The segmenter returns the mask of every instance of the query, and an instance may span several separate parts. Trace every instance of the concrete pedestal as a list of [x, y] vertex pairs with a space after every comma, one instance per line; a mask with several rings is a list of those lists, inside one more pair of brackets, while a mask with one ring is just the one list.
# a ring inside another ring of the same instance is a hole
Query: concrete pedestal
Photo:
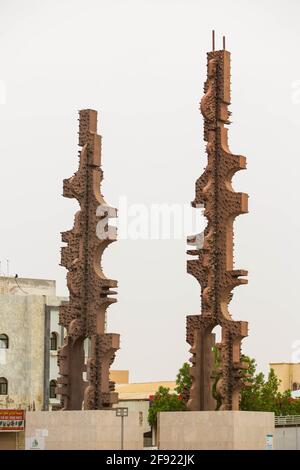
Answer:
[[268, 412], [226, 411], [201, 411], [197, 412], [188, 411], [184, 412], [161, 412], [158, 416], [158, 448], [164, 450], [182, 450], [186, 449], [203, 450], [263, 450], [271, 447], [270, 443], [275, 432], [274, 421], [274, 413]]
[[[26, 412], [25, 437], [25, 450], [97, 450], [101, 449], [110, 450], [114, 450], [121, 449], [121, 418], [116, 416], [116, 409], [111, 410], [65, 411], [44, 411]], [[124, 417], [124, 449], [143, 449], [143, 424], [139, 413], [130, 411], [128, 417]]]

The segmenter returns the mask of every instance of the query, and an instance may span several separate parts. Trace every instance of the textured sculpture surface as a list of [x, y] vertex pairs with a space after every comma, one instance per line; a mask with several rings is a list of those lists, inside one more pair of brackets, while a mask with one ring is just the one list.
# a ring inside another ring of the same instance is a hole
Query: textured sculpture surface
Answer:
[[[105, 333], [106, 310], [116, 299], [110, 296], [117, 293], [110, 289], [117, 288], [117, 281], [109, 279], [102, 273], [101, 258], [104, 250], [116, 237], [115, 228], [108, 225], [108, 218], [116, 216], [116, 210], [107, 206], [100, 191], [100, 187], [103, 176], [101, 168], [101, 137], [97, 133], [97, 111], [87, 109], [79, 111], [79, 145], [82, 149], [79, 154], [79, 168], [72, 178], [64, 180], [63, 191], [64, 197], [77, 199], [81, 209], [76, 213], [73, 229], [62, 233], [62, 241], [68, 244], [61, 249], [61, 265], [67, 268], [67, 283], [69, 291], [69, 301], [60, 307], [59, 322], [67, 331], [65, 342], [58, 355], [59, 373], [57, 393], [61, 395], [62, 407], [66, 410], [89, 409], [101, 409], [108, 408], [118, 401], [118, 397], [114, 390], [114, 383], [109, 381], [109, 368], [119, 347], [119, 335]], [[85, 372], [87, 380], [82, 379]]]
[[[230, 123], [228, 107], [230, 103], [230, 53], [224, 49], [207, 53], [207, 79], [204, 86], [204, 95], [201, 101], [200, 109], [204, 119], [204, 140], [206, 141], [207, 165], [203, 173], [196, 182], [196, 196], [191, 206], [204, 208], [204, 214], [207, 219], [207, 225], [203, 234], [188, 238], [188, 244], [195, 245], [195, 249], [187, 250], [188, 254], [197, 257], [187, 261], [187, 271], [197, 279], [201, 286], [201, 315], [187, 315], [187, 341], [190, 345], [192, 356], [191, 360], [192, 366], [190, 370], [192, 382], [188, 404], [188, 410], [216, 410], [216, 401], [212, 394], [213, 373], [217, 373], [220, 378], [217, 383], [217, 393], [221, 402], [220, 410], [239, 410], [239, 397], [243, 381], [243, 370], [246, 366], [241, 360], [241, 340], [247, 336], [248, 324], [243, 321], [233, 321], [228, 310], [228, 305], [232, 297], [232, 289], [241, 284], [246, 284], [247, 280], [239, 277], [247, 275], [247, 271], [233, 269], [233, 223], [236, 216], [248, 212], [248, 194], [234, 192], [230, 181], [236, 172], [246, 168], [246, 159], [242, 156], [232, 154], [228, 147], [227, 130], [226, 125]], [[217, 325], [222, 327], [222, 341], [216, 345], [213, 330]], [[213, 347], [219, 352], [220, 364], [215, 371]]]

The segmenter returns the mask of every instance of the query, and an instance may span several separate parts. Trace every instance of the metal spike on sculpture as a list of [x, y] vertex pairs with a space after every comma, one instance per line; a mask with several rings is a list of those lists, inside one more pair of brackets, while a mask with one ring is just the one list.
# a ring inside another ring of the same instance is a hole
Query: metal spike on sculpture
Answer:
[[[216, 410], [216, 401], [212, 394], [214, 375], [220, 377], [216, 386], [221, 410], [238, 410], [240, 392], [244, 382], [246, 364], [241, 361], [241, 340], [248, 335], [248, 322], [232, 320], [228, 307], [232, 297], [232, 291], [236, 286], [247, 283], [247, 279], [239, 278], [247, 275], [247, 271], [234, 269], [233, 262], [233, 224], [235, 217], [248, 212], [248, 194], [233, 191], [231, 180], [235, 173], [246, 168], [246, 160], [244, 156], [232, 154], [228, 148], [227, 131], [226, 125], [230, 124], [228, 106], [230, 102], [230, 53], [225, 50], [225, 38], [223, 38], [223, 50], [214, 51], [214, 32], [213, 34], [213, 50], [207, 54], [207, 79], [204, 86], [204, 95], [201, 101], [200, 109], [204, 119], [204, 140], [206, 141], [207, 165], [202, 175], [196, 182], [196, 197], [192, 203], [193, 207], [204, 208], [204, 214], [208, 221], [204, 233], [188, 238], [188, 244], [196, 245], [195, 249], [187, 250], [188, 254], [197, 257], [187, 261], [187, 271], [197, 279], [201, 286], [201, 315], [187, 315], [187, 341], [190, 345], [192, 354], [190, 371], [192, 382], [188, 404], [188, 410]], [[212, 330], [218, 325], [222, 328], [221, 343], [215, 344], [215, 335]], [[213, 348], [218, 352], [220, 365], [216, 371]]]
[[[116, 216], [116, 210], [107, 206], [100, 192], [100, 187], [103, 176], [101, 168], [101, 137], [97, 133], [97, 111], [87, 109], [79, 111], [79, 144], [82, 148], [79, 155], [79, 170], [69, 179], [64, 180], [63, 191], [64, 197], [77, 199], [81, 209], [76, 213], [73, 229], [62, 233], [62, 241], [68, 244], [61, 251], [61, 265], [67, 267], [67, 281], [70, 297], [69, 301], [60, 307], [59, 322], [67, 331], [65, 342], [58, 355], [59, 373], [57, 393], [61, 395], [62, 406], [64, 410], [93, 409], [101, 409], [108, 408], [118, 401], [118, 395], [114, 391], [114, 383], [109, 381], [109, 368], [119, 347], [119, 335], [105, 333], [106, 311], [109, 305], [117, 300], [110, 296], [117, 293], [110, 289], [117, 288], [117, 281], [109, 279], [102, 273], [101, 258], [104, 250], [116, 237], [116, 229], [108, 225], [108, 219]], [[84, 341], [88, 337], [90, 341], [88, 359], [85, 365]], [[87, 381], [83, 380], [83, 372], [87, 372]]]

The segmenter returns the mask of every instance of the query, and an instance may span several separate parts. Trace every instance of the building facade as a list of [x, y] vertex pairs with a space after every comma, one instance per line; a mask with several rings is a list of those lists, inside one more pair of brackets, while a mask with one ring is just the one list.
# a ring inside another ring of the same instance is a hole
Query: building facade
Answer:
[[298, 396], [297, 392], [300, 390], [300, 363], [270, 363], [269, 365], [274, 371], [276, 375], [280, 381], [279, 392], [283, 392], [287, 390], [291, 390], [293, 395]]
[[63, 329], [58, 326], [58, 309], [60, 304], [68, 299], [64, 297], [57, 297], [55, 293], [56, 286], [53, 280], [0, 277], [0, 408], [18, 408], [36, 410], [46, 410], [60, 402], [55, 395], [56, 378], [58, 374], [57, 361], [57, 349], [63, 343], [64, 335]]

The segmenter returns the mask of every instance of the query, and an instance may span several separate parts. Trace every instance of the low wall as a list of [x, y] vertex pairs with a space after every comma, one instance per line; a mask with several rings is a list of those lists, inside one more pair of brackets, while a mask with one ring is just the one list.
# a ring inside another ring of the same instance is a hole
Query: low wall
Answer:
[[[262, 450], [267, 448], [267, 435], [274, 435], [274, 413], [262, 412], [232, 411], [201, 411], [197, 412], [161, 412], [158, 416], [158, 448], [164, 450], [204, 449], [211, 450], [232, 450], [243, 449]], [[269, 438], [268, 443], [273, 440]]]
[[275, 445], [277, 450], [300, 450], [300, 426], [285, 426], [281, 427], [275, 427]]
[[[25, 445], [25, 450], [97, 450], [101, 449], [114, 450], [121, 449], [121, 418], [116, 416], [116, 410], [89, 410], [85, 411], [44, 411], [26, 412]], [[129, 411], [128, 417], [124, 417], [124, 449], [143, 449], [143, 425], [138, 412]]]
[[149, 400], [123, 400], [119, 399], [119, 403], [115, 406], [124, 407], [128, 407], [128, 412], [131, 413], [132, 411], [141, 413], [141, 418], [143, 422], [143, 433], [145, 433], [151, 431], [151, 427], [148, 422]]

